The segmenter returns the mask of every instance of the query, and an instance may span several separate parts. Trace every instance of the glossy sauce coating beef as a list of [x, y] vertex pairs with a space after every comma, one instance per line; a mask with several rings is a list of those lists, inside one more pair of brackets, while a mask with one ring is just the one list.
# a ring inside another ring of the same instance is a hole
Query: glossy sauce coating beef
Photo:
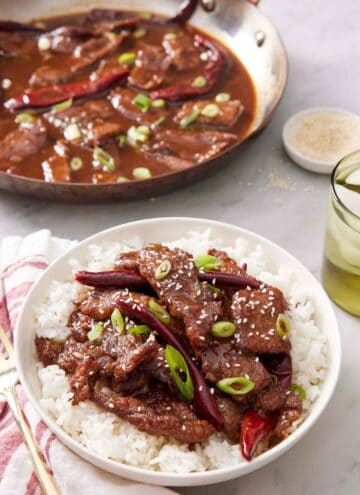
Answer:
[[[85, 13], [40, 20], [42, 28], [22, 30], [15, 24], [11, 30], [0, 30], [0, 171], [50, 182], [107, 183], [139, 179], [136, 169], [146, 166], [148, 175], [155, 176], [185, 169], [213, 158], [243, 140], [255, 115], [255, 92], [249, 76], [239, 60], [217, 40], [212, 39], [186, 24], [167, 23], [163, 17], [153, 15], [151, 19], [145, 19], [135, 13], [96, 9]], [[67, 84], [94, 84], [122, 71], [124, 75], [85, 96], [71, 96]], [[168, 97], [152, 104], [155, 92], [167, 90]], [[57, 103], [68, 102], [58, 107], [49, 97], [55, 93]], [[184, 98], [174, 98], [174, 91], [183, 91]], [[135, 127], [146, 126], [145, 133], [137, 133]], [[99, 148], [104, 152], [98, 160]], [[36, 112], [31, 106], [36, 100]], [[195, 111], [197, 118], [190, 120]]]
[[[239, 443], [244, 414], [253, 411], [272, 422], [272, 438], [282, 439], [287, 433], [289, 426], [301, 416], [302, 406], [299, 396], [291, 392], [291, 346], [288, 338], [282, 338], [275, 330], [277, 317], [286, 311], [286, 302], [280, 290], [260, 283], [260, 288], [215, 287], [208, 283], [199, 281], [199, 271], [191, 254], [179, 249], [172, 249], [160, 244], [152, 244], [140, 250], [119, 254], [113, 267], [118, 274], [127, 273], [129, 288], [99, 287], [86, 291], [75, 303], [75, 309], [69, 318], [70, 335], [63, 344], [37, 337], [36, 345], [39, 357], [44, 365], [57, 364], [69, 375], [74, 404], [84, 400], [92, 400], [105, 410], [110, 411], [127, 420], [142, 431], [172, 438], [188, 443], [203, 442], [216, 431], [212, 422], [197, 411], [192, 401], [183, 396], [174, 380], [167, 357], [165, 340], [154, 328], [138, 326], [144, 324], [140, 317], [135, 319], [131, 307], [142, 308], [144, 314], [150, 309], [176, 338], [204, 378], [223, 420], [222, 430], [231, 442]], [[212, 250], [208, 253], [219, 261], [216, 271], [240, 276], [246, 274], [246, 266], [240, 266], [223, 251]], [[221, 381], [241, 377], [253, 385], [246, 393], [238, 394], [220, 386]], [[213, 325], [222, 321], [232, 322], [234, 330], [228, 337], [214, 334]], [[143, 289], [132, 290], [130, 273], [144, 278]], [[120, 305], [119, 301], [132, 304], [121, 306], [121, 322], [113, 316]], [[165, 275], [159, 277], [159, 265], [167, 267]], [[100, 329], [96, 335], [91, 337], [95, 328]]]

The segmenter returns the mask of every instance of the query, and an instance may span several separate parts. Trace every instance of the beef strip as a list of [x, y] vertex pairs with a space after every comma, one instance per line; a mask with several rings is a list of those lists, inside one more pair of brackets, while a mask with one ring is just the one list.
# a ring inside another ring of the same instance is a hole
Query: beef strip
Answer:
[[302, 402], [298, 394], [290, 393], [288, 392], [282, 409], [279, 416], [277, 423], [275, 427], [275, 434], [281, 439], [287, 437], [289, 433], [287, 430], [294, 422], [300, 418], [303, 410]]
[[161, 131], [155, 132], [150, 142], [144, 150], [157, 156], [160, 154], [170, 156], [193, 163], [201, 163], [214, 157], [226, 148], [236, 142], [236, 135], [218, 131], [208, 131], [194, 130], [191, 132], [184, 130], [173, 130], [168, 129]]
[[137, 427], [141, 431], [154, 435], [173, 438], [181, 442], [189, 443], [202, 442], [209, 438], [215, 432], [215, 428], [207, 421], [198, 419], [187, 403], [170, 396], [160, 387], [153, 388], [150, 392], [133, 397], [129, 396], [125, 397], [105, 394], [96, 387], [93, 393], [93, 398], [96, 403], [105, 409], [118, 415]]
[[236, 323], [237, 327], [235, 336], [239, 348], [247, 351], [261, 354], [264, 353], [288, 353], [291, 347], [288, 339], [284, 339], [276, 332], [276, 321], [279, 314], [286, 312], [286, 303], [282, 293], [279, 289], [264, 285], [262, 288], [254, 290], [241, 290], [235, 293], [232, 300], [232, 320]]
[[195, 69], [200, 66], [201, 62], [200, 56], [201, 52], [194, 45], [192, 37], [182, 33], [174, 33], [174, 37], [165, 37], [162, 44], [166, 53], [170, 59], [173, 66], [180, 71]]
[[87, 341], [88, 339], [87, 335], [93, 326], [94, 320], [91, 316], [85, 314], [77, 309], [71, 313], [68, 323], [69, 328], [70, 327], [72, 335], [77, 342], [83, 343]]
[[157, 88], [164, 82], [166, 74], [171, 62], [164, 52], [160, 47], [150, 45], [146, 45], [142, 49], [138, 51], [135, 66], [131, 72], [129, 78], [129, 83], [132, 85], [145, 90], [151, 90]]
[[218, 113], [213, 117], [209, 117], [202, 113], [200, 115], [196, 122], [200, 124], [210, 125], [222, 127], [231, 127], [236, 123], [245, 108], [239, 100], [235, 100], [224, 102], [219, 102], [215, 103], [211, 100], [202, 100], [195, 102], [188, 102], [183, 104], [175, 116], [175, 122], [180, 123], [185, 118], [192, 114], [196, 110], [203, 111], [206, 106], [215, 104], [218, 109]]
[[9, 57], [17, 57], [31, 53], [34, 49], [36, 42], [35, 38], [24, 33], [13, 32], [5, 31], [0, 31], [0, 56]]
[[69, 380], [70, 390], [74, 393], [72, 403], [75, 405], [82, 401], [87, 400], [92, 398], [92, 392], [99, 366], [97, 362], [90, 358], [85, 360], [79, 364], [74, 373]]
[[46, 366], [57, 364], [58, 357], [63, 350], [64, 344], [56, 341], [45, 338], [40, 337], [36, 337], [35, 344], [38, 356], [41, 362]]
[[216, 401], [218, 406], [222, 414], [224, 422], [224, 432], [230, 441], [234, 443], [234, 444], [239, 443], [240, 436], [240, 432], [242, 416], [243, 411], [241, 406], [235, 402], [230, 398], [224, 396], [216, 395]]
[[[255, 383], [254, 393], [257, 393], [271, 383], [271, 376], [256, 356], [246, 355], [235, 349], [231, 341], [227, 338], [228, 342], [215, 342], [203, 352], [202, 365], [202, 370], [206, 379], [211, 382], [216, 383], [223, 378], [242, 377], [246, 377]], [[238, 396], [234, 395], [232, 399], [241, 401], [248, 396]]]
[[141, 124], [151, 125], [154, 122], [161, 117], [165, 117], [168, 113], [166, 109], [151, 107], [148, 111], [144, 112], [132, 102], [138, 93], [126, 88], [116, 88], [111, 92], [110, 97], [111, 103], [118, 112], [129, 120], [133, 120]]
[[71, 139], [70, 142], [80, 144], [84, 146], [99, 146], [103, 140], [114, 135], [121, 134], [123, 128], [119, 123], [111, 121], [114, 111], [110, 103], [105, 100], [90, 100], [84, 103], [70, 107], [61, 111], [51, 111], [43, 115], [48, 121], [48, 122], [56, 127], [65, 129], [70, 124], [76, 124], [82, 136], [75, 140]]
[[69, 182], [71, 177], [71, 169], [69, 163], [68, 157], [61, 156], [55, 153], [49, 157], [49, 158], [42, 162], [42, 166], [44, 177], [45, 182]]
[[47, 140], [47, 131], [45, 127], [42, 123], [41, 119], [38, 119], [33, 122], [20, 124], [18, 128], [6, 135], [4, 139], [0, 143], [0, 159], [4, 159], [13, 162], [19, 162], [28, 156], [38, 153], [45, 145]]
[[[191, 255], [180, 249], [171, 249], [159, 244], [153, 244], [137, 252], [137, 260], [136, 267], [140, 273], [149, 283], [160, 299], [165, 302], [172, 316], [184, 322], [186, 335], [195, 354], [202, 349], [206, 348], [211, 337], [211, 327], [221, 314], [221, 302], [216, 301], [213, 292], [208, 290], [206, 284], [198, 283], [198, 272], [193, 262]], [[165, 260], [171, 261], [171, 270], [168, 276], [162, 280], [156, 280], [155, 271], [158, 265]], [[125, 253], [117, 257], [116, 265], [126, 267], [126, 260], [129, 256], [129, 266], [134, 267], [134, 253]]]
[[256, 398], [255, 407], [261, 411], [272, 412], [280, 410], [283, 406], [286, 398], [287, 388], [280, 383], [277, 384], [273, 383], [264, 390], [260, 392]]

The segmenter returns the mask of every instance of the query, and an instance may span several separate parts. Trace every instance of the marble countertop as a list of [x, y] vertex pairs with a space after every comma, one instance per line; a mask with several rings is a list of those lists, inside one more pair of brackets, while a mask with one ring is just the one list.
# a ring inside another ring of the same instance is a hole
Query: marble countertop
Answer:
[[[0, 192], [0, 237], [12, 234], [24, 235], [38, 228], [50, 228], [55, 235], [77, 239], [82, 239], [98, 231], [123, 222], [145, 218], [164, 216], [185, 216], [204, 217], [232, 223], [252, 230], [273, 240], [298, 258], [319, 278], [320, 271], [329, 177], [312, 174], [291, 163], [281, 148], [281, 131], [285, 120], [296, 111], [312, 106], [336, 106], [360, 113], [360, 66], [358, 56], [360, 5], [358, 0], [304, 0], [297, 2], [286, 0], [263, 0], [261, 8], [273, 21], [280, 31], [288, 50], [290, 65], [290, 77], [285, 96], [270, 126], [257, 138], [244, 145], [237, 158], [215, 175], [184, 190], [150, 200], [124, 203], [75, 206], [34, 200]], [[360, 321], [335, 308], [341, 329], [343, 349], [343, 363], [338, 387], [328, 408], [309, 435], [281, 458], [259, 471], [237, 480], [210, 487], [179, 489], [182, 495], [241, 495], [274, 494], [309, 495], [354, 495], [360, 492]]]

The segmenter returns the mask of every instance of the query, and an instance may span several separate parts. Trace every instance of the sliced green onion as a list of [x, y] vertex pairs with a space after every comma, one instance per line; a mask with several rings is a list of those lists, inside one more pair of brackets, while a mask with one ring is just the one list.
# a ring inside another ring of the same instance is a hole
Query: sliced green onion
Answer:
[[201, 88], [205, 86], [206, 86], [207, 82], [206, 78], [203, 76], [198, 76], [193, 80], [192, 85], [194, 87]]
[[165, 351], [165, 356], [167, 363], [169, 367], [172, 378], [182, 395], [188, 400], [192, 400], [194, 396], [194, 388], [193, 384], [188, 367], [184, 358], [180, 352], [170, 345], [167, 345]]
[[87, 334], [88, 339], [89, 341], [93, 341], [97, 339], [103, 332], [104, 330], [104, 326], [102, 322], [98, 322], [100, 323], [95, 324], [92, 328]]
[[[232, 395], [244, 395], [248, 393], [254, 389], [255, 383], [249, 379], [242, 377], [234, 377], [232, 378], [226, 378], [221, 380], [216, 383], [216, 386], [223, 392]], [[235, 389], [234, 385], [238, 385]]]
[[101, 148], [99, 147], [95, 147], [94, 150], [94, 156], [95, 160], [99, 162], [106, 170], [111, 171], [111, 172], [115, 170], [115, 161], [113, 157], [107, 152]]
[[30, 123], [36, 121], [36, 117], [32, 114], [24, 112], [17, 115], [16, 114], [15, 121], [17, 123], [21, 123], [19, 124], [26, 123]]
[[143, 112], [145, 112], [149, 110], [152, 104], [152, 102], [150, 98], [146, 95], [142, 93], [139, 93], [132, 101], [132, 103], [136, 106]]
[[204, 254], [199, 256], [193, 260], [197, 268], [203, 270], [212, 270], [217, 268], [224, 262], [221, 259], [214, 256], [208, 254]]
[[289, 317], [286, 315], [282, 313], [278, 315], [276, 322], [276, 330], [279, 336], [283, 338], [284, 340], [289, 338], [289, 336], [291, 332], [291, 323]]
[[218, 321], [212, 325], [211, 332], [214, 337], [223, 338], [230, 337], [235, 333], [236, 329], [236, 325], [233, 323], [229, 321]]
[[136, 58], [136, 54], [135, 53], [127, 52], [129, 53], [124, 53], [120, 55], [119, 54], [118, 61], [121, 64], [131, 64], [135, 62]]
[[110, 40], [113, 41], [117, 38], [117, 34], [113, 32], [109, 32], [105, 33], [106, 37]]
[[154, 126], [158, 126], [165, 122], [166, 121], [166, 117], [164, 116], [162, 116], [155, 121], [153, 123]]
[[115, 308], [112, 313], [111, 316], [111, 321], [113, 328], [117, 330], [119, 334], [123, 333], [125, 329], [125, 324], [124, 319], [119, 309]]
[[306, 393], [305, 389], [301, 386], [295, 383], [293, 383], [290, 388], [291, 392], [295, 393], [299, 395], [302, 401], [306, 400]]
[[219, 103], [224, 102], [226, 102], [230, 100], [231, 96], [229, 93], [222, 92], [222, 93], [217, 94], [215, 98], [215, 101]]
[[172, 32], [171, 32], [164, 34], [164, 39], [169, 41], [172, 40], [176, 39], [177, 38], [177, 34]]
[[128, 130], [127, 135], [127, 139], [130, 144], [136, 144], [137, 142], [144, 143], [147, 141], [148, 137], [149, 136], [145, 133], [140, 131], [139, 128], [135, 127], [136, 126], [131, 126]]
[[139, 132], [147, 136], [150, 134], [150, 130], [148, 126], [146, 125], [141, 125], [137, 127], [138, 132]]
[[134, 38], [138, 39], [143, 37], [145, 36], [147, 32], [145, 28], [137, 28], [133, 33]]
[[66, 140], [70, 140], [70, 141], [79, 139], [80, 137], [81, 139], [81, 133], [79, 128], [77, 124], [76, 123], [72, 123], [68, 125], [67, 125], [64, 130], [64, 136]]
[[199, 117], [201, 113], [202, 112], [198, 109], [195, 109], [191, 114], [183, 118], [180, 122], [180, 126], [181, 128], [185, 128], [196, 121]]
[[73, 171], [77, 171], [81, 169], [83, 166], [83, 160], [79, 157], [75, 156], [77, 157], [73, 157], [70, 162], [70, 167]]
[[123, 147], [126, 143], [126, 135], [120, 135], [116, 137], [116, 139], [120, 147]]
[[137, 179], [141, 180], [145, 180], [151, 178], [152, 176], [150, 169], [146, 167], [135, 167], [133, 170], [133, 176]]
[[212, 118], [216, 117], [218, 114], [220, 110], [218, 106], [215, 104], [212, 103], [207, 105], [202, 109], [201, 114], [207, 117]]
[[122, 176], [118, 176], [116, 182], [119, 183], [123, 183], [128, 182], [131, 180], [127, 178], [128, 177]]
[[139, 14], [141, 18], [147, 20], [152, 18], [152, 13], [147, 11], [142, 11], [144, 12], [140, 12], [140, 14]]
[[44, 35], [43, 35], [39, 37], [38, 42], [38, 49], [41, 51], [46, 51], [50, 49], [51, 47], [51, 42], [48, 36]]
[[172, 267], [171, 262], [168, 260], [163, 260], [157, 268], [156, 267], [155, 273], [154, 275], [156, 280], [162, 280], [167, 277], [167, 276], [170, 272]]
[[129, 329], [129, 333], [133, 335], [147, 335], [151, 333], [151, 328], [146, 325], [138, 325]]
[[52, 111], [57, 112], [58, 112], [71, 108], [73, 101], [72, 99], [67, 99], [69, 100], [64, 100], [64, 101], [54, 105], [51, 108]]
[[159, 320], [163, 323], [167, 325], [171, 323], [171, 318], [165, 307], [157, 303], [154, 299], [150, 299], [148, 305], [148, 307], [152, 314]]
[[152, 101], [152, 106], [156, 108], [161, 108], [165, 106], [166, 105], [166, 101], [163, 99], [156, 99]]

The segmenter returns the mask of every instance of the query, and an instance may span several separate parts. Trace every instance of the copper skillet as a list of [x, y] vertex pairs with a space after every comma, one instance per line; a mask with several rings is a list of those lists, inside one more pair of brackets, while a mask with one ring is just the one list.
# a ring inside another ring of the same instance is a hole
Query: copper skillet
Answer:
[[[198, 8], [190, 21], [196, 26], [222, 40], [242, 61], [252, 78], [257, 93], [257, 105], [255, 117], [244, 140], [257, 133], [268, 124], [283, 94], [286, 85], [288, 65], [284, 46], [277, 32], [271, 23], [254, 5], [257, 1], [248, 2], [240, 0], [202, 0], [202, 8]], [[115, 184], [82, 184], [52, 183], [11, 175], [0, 171], [0, 188], [13, 192], [24, 194], [43, 199], [54, 199], [64, 201], [93, 201], [137, 199], [154, 196], [191, 183], [205, 177], [235, 156], [238, 151], [238, 144], [216, 158], [184, 170], [168, 173], [146, 180]], [[22, 21], [32, 18], [55, 15], [67, 12], [74, 12], [95, 7], [103, 7], [144, 11], [149, 8], [149, 0], [32, 0], [30, 12], [28, 0], [16, 0], [2, 4], [1, 17]], [[179, 9], [179, 0], [156, 0], [156, 12], [171, 16]]]

